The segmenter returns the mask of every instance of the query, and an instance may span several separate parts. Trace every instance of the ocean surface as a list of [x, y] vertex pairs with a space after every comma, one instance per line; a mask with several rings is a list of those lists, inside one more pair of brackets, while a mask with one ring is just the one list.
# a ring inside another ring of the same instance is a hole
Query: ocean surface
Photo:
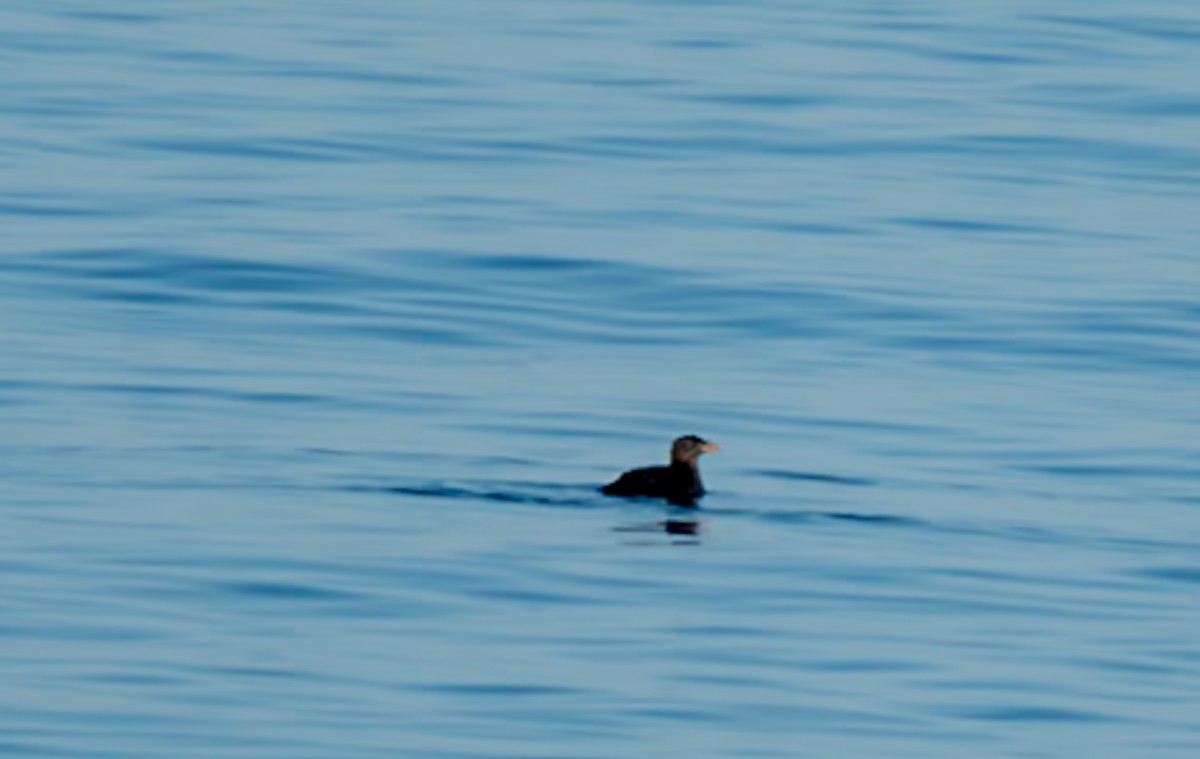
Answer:
[[[778, 0], [538, 0], [163, 2], [51, 0], [0, 8], [0, 756], [66, 759], [646, 759], [1038, 759], [1194, 759], [1200, 755], [1200, 7], [1193, 0], [801, 3]], [[723, 446], [702, 463], [709, 494], [698, 511], [601, 496], [595, 489], [624, 469], [664, 461], [671, 438], [694, 432]]]

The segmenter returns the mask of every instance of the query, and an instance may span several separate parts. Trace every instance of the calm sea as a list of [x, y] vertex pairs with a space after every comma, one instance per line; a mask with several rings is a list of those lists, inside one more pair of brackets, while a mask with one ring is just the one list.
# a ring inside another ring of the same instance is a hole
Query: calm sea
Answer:
[[[1193, 0], [950, 3], [629, 0], [160, 2], [52, 0], [0, 8], [0, 756], [76, 759], [646, 759], [1196, 758], [1200, 752], [1200, 8]], [[703, 462], [710, 494], [697, 513], [602, 497], [594, 489], [625, 468], [663, 461], [671, 438], [700, 433], [725, 449]]]

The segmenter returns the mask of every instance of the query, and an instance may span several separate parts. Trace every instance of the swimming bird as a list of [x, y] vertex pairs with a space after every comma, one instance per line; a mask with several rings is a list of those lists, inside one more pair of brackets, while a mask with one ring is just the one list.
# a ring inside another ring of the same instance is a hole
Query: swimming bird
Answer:
[[666, 466], [655, 466], [636, 469], [624, 473], [614, 481], [599, 489], [605, 494], [614, 496], [663, 498], [675, 505], [694, 506], [697, 499], [705, 494], [698, 468], [698, 460], [701, 454], [720, 451], [719, 446], [694, 435], [686, 435], [673, 440], [670, 464]]

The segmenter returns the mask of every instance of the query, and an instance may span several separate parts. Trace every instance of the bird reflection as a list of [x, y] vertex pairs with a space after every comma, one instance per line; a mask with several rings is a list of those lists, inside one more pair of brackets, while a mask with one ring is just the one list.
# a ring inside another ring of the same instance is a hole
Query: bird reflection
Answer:
[[701, 522], [695, 518], [691, 518], [683, 519], [675, 518], [665, 520], [660, 523], [665, 533], [675, 536], [686, 536], [699, 537], [701, 530]]
[[[699, 545], [703, 527], [703, 523], [697, 516], [688, 516], [672, 516], [663, 520], [630, 524], [614, 527], [614, 531], [622, 533], [657, 534], [668, 536], [670, 545]], [[658, 544], [658, 540], [632, 540], [628, 543], [633, 545]]]

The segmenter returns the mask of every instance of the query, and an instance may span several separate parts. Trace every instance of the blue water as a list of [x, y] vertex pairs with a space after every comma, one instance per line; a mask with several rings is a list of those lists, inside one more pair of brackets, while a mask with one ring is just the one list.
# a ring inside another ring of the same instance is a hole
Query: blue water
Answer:
[[[1200, 12], [1194, 2], [863, 3], [542, 1], [157, 3], [56, 0], [0, 9], [0, 755], [16, 757], [414, 757], [435, 759], [1143, 757], [1193, 759], [1200, 753]], [[662, 461], [672, 436], [697, 432], [724, 447], [703, 462], [710, 494], [697, 514], [601, 497], [594, 488], [625, 468]]]

